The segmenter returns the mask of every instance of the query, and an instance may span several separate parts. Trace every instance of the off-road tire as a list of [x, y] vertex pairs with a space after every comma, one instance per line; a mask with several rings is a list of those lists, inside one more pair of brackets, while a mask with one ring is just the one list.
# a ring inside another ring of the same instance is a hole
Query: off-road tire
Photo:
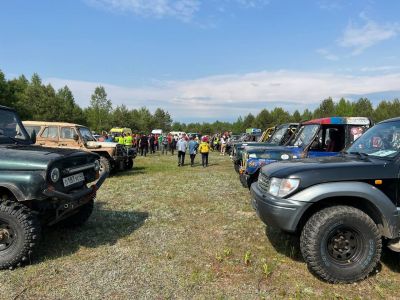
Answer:
[[239, 174], [239, 178], [241, 183], [244, 188], [249, 188], [249, 186], [245, 176], [241, 174]]
[[360, 210], [349, 206], [333, 206], [322, 210], [312, 215], [303, 228], [300, 239], [300, 248], [304, 259], [313, 273], [327, 282], [336, 283], [352, 283], [363, 279], [369, 275], [374, 269], [380, 259], [382, 245], [382, 241], [377, 227], [373, 220], [366, 214]]
[[239, 173], [240, 169], [240, 164], [238, 164], [234, 163], [234, 168], [237, 173]]
[[41, 226], [34, 212], [32, 211], [24, 205], [10, 200], [0, 201], [0, 226], [3, 230], [5, 228], [8, 235], [9, 235], [7, 240], [0, 243], [0, 269], [10, 269], [21, 266], [31, 261], [31, 257], [40, 239], [41, 231]]
[[111, 169], [111, 165], [109, 160], [106, 157], [102, 156], [100, 158], [100, 175], [101, 175], [105, 172], [110, 173]]
[[129, 158], [127, 163], [125, 165], [125, 169], [128, 170], [132, 169], [134, 164], [133, 159], [131, 158]]
[[61, 227], [72, 228], [79, 227], [85, 224], [90, 217], [93, 211], [94, 207], [94, 198], [88, 202], [78, 208], [76, 212], [74, 214], [59, 222], [57, 225]]

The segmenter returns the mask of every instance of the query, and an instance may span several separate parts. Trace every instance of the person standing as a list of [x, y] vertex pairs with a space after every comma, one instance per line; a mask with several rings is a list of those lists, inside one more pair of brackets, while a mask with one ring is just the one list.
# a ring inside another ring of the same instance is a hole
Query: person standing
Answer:
[[157, 146], [158, 144], [157, 151], [161, 151], [163, 147], [163, 140], [165, 139], [165, 135], [164, 137], [161, 133], [158, 137], [158, 141]]
[[188, 144], [189, 154], [190, 154], [191, 166], [192, 168], [194, 165], [194, 160], [197, 152], [198, 144], [193, 138], [193, 136], [190, 136], [190, 140]]
[[224, 134], [221, 138], [220, 142], [221, 144], [221, 151], [220, 155], [225, 155], [226, 145], [226, 138]]
[[176, 134], [173, 138], [172, 136], [171, 145], [170, 143], [171, 154], [174, 155], [174, 150], [175, 150], [177, 145], [178, 137]]
[[164, 136], [161, 143], [162, 154], [164, 155], [164, 153], [167, 154], [168, 152], [168, 140], [166, 136]]
[[201, 152], [202, 160], [202, 165], [203, 167], [207, 167], [208, 165], [208, 158], [210, 147], [207, 139], [206, 138], [202, 138], [202, 142], [200, 143], [199, 150], [200, 154]]
[[148, 143], [148, 138], [147, 136], [143, 134], [139, 142], [140, 148], [140, 153], [142, 157], [144, 155], [146, 157], [148, 151], [149, 141]]
[[184, 166], [185, 156], [188, 142], [187, 144], [187, 142], [182, 136], [177, 143], [178, 157], [178, 166]]
[[150, 153], [153, 153], [151, 154], [155, 153], [155, 138], [153, 134], [151, 134], [149, 138], [150, 149]]

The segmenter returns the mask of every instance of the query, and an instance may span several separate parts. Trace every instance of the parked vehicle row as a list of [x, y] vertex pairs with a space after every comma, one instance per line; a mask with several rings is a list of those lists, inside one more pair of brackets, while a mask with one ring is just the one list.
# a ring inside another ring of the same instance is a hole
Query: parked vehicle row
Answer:
[[[242, 164], [240, 170], [240, 180], [243, 186], [249, 188], [253, 182], [257, 181], [261, 167], [265, 165], [276, 161], [296, 159], [308, 157], [333, 156], [336, 155], [345, 148], [352, 144], [356, 138], [360, 136], [371, 126], [371, 122], [368, 118], [358, 117], [350, 117], [346, 118], [338, 117], [311, 120], [301, 123], [297, 130], [296, 135], [292, 134], [287, 137], [283, 146], [278, 146], [272, 139], [270, 144], [261, 144], [256, 147], [250, 145], [245, 147], [242, 153]], [[290, 124], [288, 128], [294, 128], [294, 124]], [[280, 127], [282, 129], [289, 125], [285, 124]]]
[[[285, 147], [268, 147], [264, 151], [248, 149], [246, 170], [250, 167], [258, 164], [259, 172], [258, 181], [251, 183], [251, 202], [257, 214], [266, 225], [278, 228], [286, 232], [298, 234], [300, 238], [300, 250], [310, 270], [324, 280], [334, 283], [350, 283], [364, 279], [374, 271], [380, 259], [384, 238], [392, 251], [400, 252], [399, 185], [400, 163], [400, 118], [386, 120], [368, 129], [372, 124], [367, 118], [325, 118], [302, 123], [290, 143]], [[253, 158], [260, 160], [252, 165]]]
[[246, 148], [250, 148], [254, 149], [259, 147], [263, 147], [285, 145], [289, 141], [298, 127], [298, 123], [289, 123], [278, 126], [269, 128], [265, 130], [262, 136], [260, 141], [256, 142], [238, 142], [233, 145], [233, 150], [231, 154], [232, 162], [233, 160], [235, 170], [239, 173], [243, 163], [243, 152]]
[[[131, 169], [136, 155], [136, 151], [131, 151], [123, 145], [115, 142], [100, 142], [93, 136], [91, 131], [86, 127], [78, 124], [55, 122], [31, 121], [22, 121], [25, 127], [31, 136], [34, 135], [36, 138], [36, 144], [41, 146], [57, 148], [78, 149], [83, 151], [95, 153], [100, 155], [101, 173], [105, 172], [109, 173], [113, 171]], [[110, 131], [117, 132], [127, 131], [127, 128], [114, 128]]]

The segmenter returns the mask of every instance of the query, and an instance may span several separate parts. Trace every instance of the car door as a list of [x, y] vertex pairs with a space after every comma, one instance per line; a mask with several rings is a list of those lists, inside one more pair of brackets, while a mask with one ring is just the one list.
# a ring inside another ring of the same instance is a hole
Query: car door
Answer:
[[74, 127], [68, 126], [60, 126], [60, 130], [59, 147], [66, 148], [80, 148], [79, 139], [79, 137]]
[[335, 126], [331, 126], [322, 126], [317, 134], [313, 143], [310, 147], [308, 153], [308, 157], [320, 157], [333, 156], [338, 155], [339, 151], [343, 150], [344, 146], [344, 132], [342, 127]]

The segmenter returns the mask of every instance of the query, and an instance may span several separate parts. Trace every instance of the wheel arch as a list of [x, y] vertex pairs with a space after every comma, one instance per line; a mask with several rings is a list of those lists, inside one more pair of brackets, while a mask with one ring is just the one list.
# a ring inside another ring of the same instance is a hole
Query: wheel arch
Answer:
[[3, 200], [4, 195], [12, 199], [17, 199], [15, 200], [21, 201], [25, 200], [26, 197], [25, 196], [17, 187], [10, 184], [1, 184], [0, 182], [0, 201]]
[[304, 212], [299, 221], [297, 225], [296, 231], [301, 231], [307, 221], [312, 215], [321, 210], [325, 208], [330, 207], [341, 205], [350, 206], [358, 209], [362, 211], [368, 215], [377, 225], [379, 230], [383, 236], [391, 236], [389, 228], [385, 224], [384, 217], [377, 207], [367, 199], [361, 197], [347, 196], [339, 196], [335, 197], [330, 197], [322, 199], [312, 205]]
[[317, 185], [296, 194], [295, 198], [300, 201], [310, 202], [310, 204], [300, 217], [297, 223], [296, 231], [300, 231], [309, 218], [315, 213], [323, 208], [332, 206], [343, 205], [354, 207], [366, 213], [377, 225], [382, 236], [389, 238], [394, 238], [399, 236], [399, 224], [397, 208], [389, 198], [382, 192], [373, 186], [363, 182], [342, 182], [340, 183], [328, 183]]

